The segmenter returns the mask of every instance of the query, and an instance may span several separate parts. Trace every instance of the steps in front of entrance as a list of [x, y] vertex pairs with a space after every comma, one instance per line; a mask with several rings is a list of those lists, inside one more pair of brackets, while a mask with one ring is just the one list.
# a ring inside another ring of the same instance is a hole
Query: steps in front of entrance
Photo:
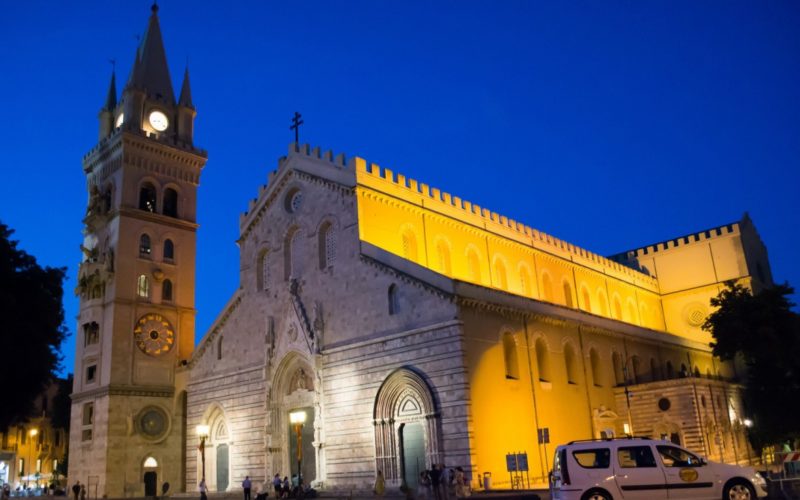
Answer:
[[[542, 489], [543, 490], [505, 490], [473, 491], [471, 498], [490, 500], [518, 499], [523, 500], [550, 500], [549, 491]], [[324, 491], [318, 493], [317, 498], [333, 500], [374, 500], [378, 498], [396, 499], [411, 498], [417, 500], [415, 496], [407, 497], [400, 492], [388, 492], [382, 497], [378, 497], [369, 491], [338, 492], [330, 492]], [[223, 493], [209, 493], [208, 500], [243, 500], [242, 492], [225, 492]], [[174, 494], [170, 498], [165, 497], [160, 500], [167, 500], [171, 498], [183, 500], [199, 500], [199, 494]], [[448, 500], [457, 500], [454, 496], [450, 496]], [[274, 496], [270, 495], [267, 500], [274, 500]], [[153, 500], [151, 497], [143, 500]], [[430, 500], [434, 500], [431, 495]]]

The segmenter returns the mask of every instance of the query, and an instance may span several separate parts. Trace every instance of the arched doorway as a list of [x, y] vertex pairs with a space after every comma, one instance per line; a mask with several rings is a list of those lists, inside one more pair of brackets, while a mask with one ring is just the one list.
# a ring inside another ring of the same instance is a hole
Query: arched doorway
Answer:
[[421, 470], [432, 468], [433, 464], [442, 463], [439, 426], [440, 421], [433, 393], [421, 375], [408, 368], [400, 368], [387, 377], [376, 395], [374, 415], [376, 469], [381, 470], [388, 484], [399, 487], [403, 482], [410, 487], [416, 486]]
[[223, 443], [218, 445], [216, 448], [216, 479], [217, 491], [226, 491], [229, 484], [229, 446]]
[[143, 466], [143, 472], [144, 494], [147, 497], [153, 497], [157, 495], [158, 475], [157, 476], [158, 462], [154, 457], [150, 456], [145, 459]]
[[418, 480], [421, 472], [426, 469], [425, 447], [423, 429], [422, 425], [418, 422], [403, 424], [400, 429], [400, 437], [402, 445], [402, 461], [403, 465], [402, 478], [407, 486], [413, 490], [415, 490], [418, 484]]
[[289, 352], [277, 365], [268, 396], [270, 411], [268, 415], [267, 439], [271, 442], [280, 445], [271, 447], [268, 462], [268, 469], [289, 476], [297, 474], [298, 463], [297, 456], [297, 430], [290, 420], [290, 413], [301, 412], [305, 414], [305, 419], [300, 429], [302, 452], [302, 475], [304, 483], [313, 484], [324, 479], [324, 472], [321, 467], [319, 443], [321, 428], [317, 415], [319, 406], [319, 396], [316, 389], [317, 383], [312, 366], [308, 359], [296, 352]]

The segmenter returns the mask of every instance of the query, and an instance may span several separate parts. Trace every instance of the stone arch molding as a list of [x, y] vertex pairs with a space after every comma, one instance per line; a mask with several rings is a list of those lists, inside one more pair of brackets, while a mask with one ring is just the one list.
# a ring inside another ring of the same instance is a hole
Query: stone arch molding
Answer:
[[421, 375], [409, 368], [404, 367], [393, 372], [385, 379], [376, 396], [374, 410], [374, 418], [376, 469], [382, 471], [388, 483], [396, 486], [401, 484], [402, 476], [402, 462], [400, 432], [403, 425], [410, 423], [418, 422], [422, 424], [424, 432], [426, 467], [430, 468], [433, 464], [442, 462], [441, 458], [440, 417], [433, 391]]

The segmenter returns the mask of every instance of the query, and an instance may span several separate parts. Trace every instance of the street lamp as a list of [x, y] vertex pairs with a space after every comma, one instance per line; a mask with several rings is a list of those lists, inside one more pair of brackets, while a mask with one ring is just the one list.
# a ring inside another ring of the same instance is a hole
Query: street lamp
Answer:
[[33, 428], [29, 430], [30, 441], [29, 442], [29, 451], [28, 476], [26, 480], [26, 490], [28, 487], [28, 482], [30, 478], [31, 474], [32, 466], [32, 457], [33, 447], [35, 446], [34, 442], [34, 438], [38, 435], [38, 429]]
[[205, 442], [209, 435], [209, 425], [196, 425], [196, 432], [200, 440], [200, 444], [199, 448], [201, 452], [202, 476], [202, 480], [205, 481]]
[[306, 418], [306, 411], [296, 411], [289, 414], [290, 421], [294, 426], [297, 439], [297, 450], [298, 472], [298, 487], [302, 487], [302, 475], [301, 471], [302, 457], [302, 428]]

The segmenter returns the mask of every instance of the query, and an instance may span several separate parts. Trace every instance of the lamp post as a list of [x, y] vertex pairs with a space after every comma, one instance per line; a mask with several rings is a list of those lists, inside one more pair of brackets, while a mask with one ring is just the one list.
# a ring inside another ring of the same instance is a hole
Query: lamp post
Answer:
[[201, 470], [202, 474], [201, 478], [204, 482], [205, 478], [205, 442], [209, 435], [209, 425], [196, 425], [196, 432], [200, 440], [200, 444], [199, 448], [201, 452]]
[[631, 395], [629, 390], [628, 365], [628, 361], [633, 359], [626, 357], [623, 367], [624, 388], [624, 392], [626, 400], [627, 412], [627, 418], [628, 420], [627, 425], [628, 429], [626, 434], [633, 436], [633, 431], [631, 405], [630, 399]]
[[290, 413], [290, 421], [294, 426], [297, 439], [297, 450], [298, 472], [298, 487], [302, 486], [302, 474], [301, 470], [302, 460], [302, 428], [306, 418], [306, 411], [295, 411]]
[[29, 452], [28, 477], [26, 480], [26, 490], [28, 487], [28, 482], [30, 478], [31, 474], [32, 466], [32, 459], [33, 449], [35, 445], [34, 440], [38, 433], [38, 429], [34, 428], [29, 430], [30, 441], [29, 442]]

